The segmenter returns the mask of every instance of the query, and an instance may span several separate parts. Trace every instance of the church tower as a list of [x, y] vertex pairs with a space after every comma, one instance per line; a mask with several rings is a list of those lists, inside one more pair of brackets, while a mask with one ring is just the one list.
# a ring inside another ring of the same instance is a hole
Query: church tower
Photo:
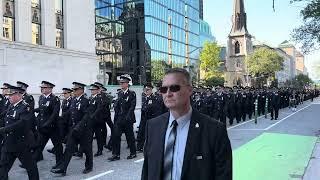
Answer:
[[232, 28], [230, 33], [229, 33], [227, 45], [227, 56], [225, 64], [226, 69], [225, 76], [225, 85], [231, 87], [235, 85], [247, 86], [251, 86], [251, 81], [247, 74], [245, 62], [245, 57], [253, 51], [253, 47], [251, 39], [253, 37], [249, 33], [247, 29], [247, 19], [244, 6], [244, 0], [234, 0], [234, 6], [232, 20]]

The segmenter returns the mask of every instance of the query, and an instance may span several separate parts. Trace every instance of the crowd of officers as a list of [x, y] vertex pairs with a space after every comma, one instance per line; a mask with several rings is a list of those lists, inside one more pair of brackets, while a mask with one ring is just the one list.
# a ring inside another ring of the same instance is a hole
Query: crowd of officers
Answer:
[[[50, 172], [65, 175], [72, 156], [86, 156], [84, 174], [91, 172], [93, 167], [93, 157], [101, 156], [104, 148], [112, 152], [112, 156], [107, 159], [111, 161], [115, 161], [120, 159], [121, 134], [125, 134], [130, 154], [127, 159], [137, 158], [137, 152], [143, 152], [145, 126], [147, 121], [168, 111], [163, 102], [161, 94], [157, 91], [153, 93], [153, 87], [151, 83], [145, 84], [142, 98], [141, 117], [136, 138], [134, 131], [136, 100], [136, 93], [129, 88], [130, 77], [124, 75], [120, 77], [119, 83], [121, 88], [117, 91], [117, 97], [112, 97], [104, 86], [97, 82], [91, 84], [89, 89], [91, 93], [89, 98], [85, 93], [85, 84], [77, 82], [72, 82], [73, 88], [63, 88], [61, 97], [55, 95], [51, 92], [56, 85], [47, 81], [42, 81], [40, 86], [41, 92], [37, 108], [35, 108], [34, 98], [27, 93], [28, 84], [18, 81], [15, 86], [4, 82], [0, 99], [0, 148], [1, 152], [0, 167], [0, 180], [7, 180], [9, 171], [17, 157], [21, 163], [20, 167], [26, 168], [30, 180], [39, 180], [37, 162], [43, 160], [43, 151], [50, 138], [54, 147], [47, 150], [55, 155], [56, 161]], [[236, 87], [230, 88], [219, 86], [214, 89], [210, 88], [195, 88], [192, 98], [193, 108], [225, 124], [228, 119], [231, 126], [235, 119], [238, 123], [247, 119], [251, 119], [253, 115], [264, 115], [266, 110], [271, 112], [271, 118], [277, 120], [279, 109], [287, 107], [293, 103], [293, 107], [307, 99], [312, 99], [320, 95], [318, 90], [295, 90], [287, 88], [257, 89], [246, 87]], [[97, 143], [97, 152], [93, 155], [92, 143], [95, 138]], [[111, 131], [111, 135], [107, 143], [107, 124]], [[114, 117], [112, 122], [111, 111], [112, 106], [114, 110]]]
[[319, 90], [313, 89], [308, 89], [300, 90], [289, 88], [259, 88], [235, 86], [231, 88], [231, 87], [218, 86], [214, 88], [205, 88], [203, 87], [195, 88], [192, 98], [193, 107], [203, 113], [227, 125], [227, 118], [229, 122], [229, 125], [233, 125], [234, 121], [239, 122], [252, 119], [255, 115], [259, 116], [264, 115], [267, 113], [271, 113], [271, 120], [278, 120], [279, 109], [290, 107], [294, 111], [297, 106], [305, 101], [311, 99], [312, 102], [314, 98], [319, 96]]

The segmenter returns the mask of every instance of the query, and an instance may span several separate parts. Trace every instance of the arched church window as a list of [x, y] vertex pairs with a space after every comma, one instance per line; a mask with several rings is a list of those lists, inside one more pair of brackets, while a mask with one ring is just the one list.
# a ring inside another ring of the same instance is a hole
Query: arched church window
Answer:
[[235, 54], [239, 54], [240, 52], [240, 43], [237, 41], [235, 44]]

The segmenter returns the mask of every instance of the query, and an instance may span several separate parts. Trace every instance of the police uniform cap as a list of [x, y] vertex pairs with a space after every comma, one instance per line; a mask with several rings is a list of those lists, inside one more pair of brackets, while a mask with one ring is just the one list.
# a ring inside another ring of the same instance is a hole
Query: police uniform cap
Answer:
[[13, 86], [7, 83], [3, 83], [3, 87], [0, 88], [1, 89], [7, 89], [11, 86]]
[[152, 84], [149, 82], [144, 84], [144, 88], [148, 88], [146, 87], [153, 89], [154, 88]]
[[64, 91], [63, 94], [71, 93], [72, 91], [72, 89], [68, 88], [62, 88], [62, 91]]
[[101, 88], [99, 86], [95, 84], [91, 84], [89, 90], [99, 90]]
[[217, 89], [224, 88], [224, 86], [222, 85], [217, 85], [215, 88]]
[[42, 81], [41, 84], [41, 86], [39, 87], [44, 88], [52, 88], [56, 86], [52, 83], [47, 81]]
[[94, 84], [100, 87], [101, 87], [105, 86], [103, 84], [98, 82], [94, 82]]
[[8, 87], [9, 91], [9, 92], [6, 94], [11, 95], [18, 93], [21, 93], [21, 95], [24, 91], [25, 90], [20, 87], [16, 86], [9, 85], [11, 86]]
[[20, 87], [25, 90], [29, 87], [29, 85], [23, 82], [19, 81], [15, 82], [17, 83], [17, 87]]
[[71, 83], [73, 84], [73, 88], [71, 89], [75, 90], [80, 89], [84, 89], [86, 85], [82, 83], [76, 82]]
[[130, 76], [126, 74], [127, 75], [121, 75], [120, 78], [119, 82], [124, 82], [129, 83], [131, 80]]
[[108, 89], [103, 86], [99, 88], [103, 89], [101, 90], [104, 91], [108, 91], [106, 90]]

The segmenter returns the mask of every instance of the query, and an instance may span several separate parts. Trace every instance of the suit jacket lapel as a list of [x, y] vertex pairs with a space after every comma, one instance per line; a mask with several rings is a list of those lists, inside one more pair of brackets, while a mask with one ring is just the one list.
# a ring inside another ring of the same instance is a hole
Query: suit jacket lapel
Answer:
[[159, 147], [156, 148], [159, 149], [159, 153], [157, 153], [158, 157], [159, 158], [154, 158], [157, 159], [158, 167], [161, 168], [160, 175], [157, 177], [161, 177], [162, 174], [163, 162], [164, 151], [165, 141], [166, 132], [169, 120], [169, 113], [167, 113], [163, 116], [163, 120], [159, 121], [161, 122], [159, 125], [159, 134], [163, 135], [162, 136], [159, 143], [156, 143]]
[[185, 179], [185, 176], [188, 169], [187, 169], [190, 165], [191, 160], [193, 155], [194, 149], [197, 145], [199, 138], [201, 125], [199, 125], [198, 117], [198, 112], [195, 110], [193, 110], [190, 123], [188, 135], [186, 145], [183, 164], [181, 175], [181, 179]]

